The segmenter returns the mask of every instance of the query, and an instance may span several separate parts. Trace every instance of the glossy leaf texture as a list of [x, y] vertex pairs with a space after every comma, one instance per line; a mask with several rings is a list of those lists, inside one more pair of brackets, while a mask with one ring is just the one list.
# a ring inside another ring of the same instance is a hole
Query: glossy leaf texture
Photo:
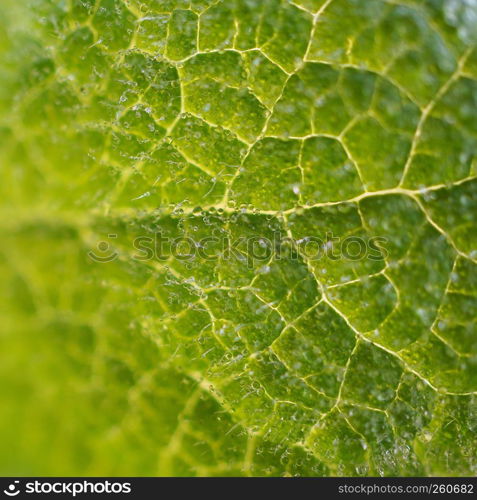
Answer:
[[[0, 31], [1, 276], [0, 469], [3, 475], [342, 476], [476, 475], [477, 413], [477, 1], [465, 0], [2, 0]], [[339, 241], [383, 239], [376, 258], [333, 258], [329, 232]], [[200, 242], [201, 253], [158, 256], [156, 246], [137, 246], [160, 235], [187, 244]], [[313, 237], [325, 242], [321, 259], [310, 258], [306, 244]], [[263, 243], [278, 236], [287, 242], [278, 256]], [[214, 247], [214, 240], [252, 242], [226, 251]], [[115, 256], [106, 263], [90, 257], [92, 251]]]

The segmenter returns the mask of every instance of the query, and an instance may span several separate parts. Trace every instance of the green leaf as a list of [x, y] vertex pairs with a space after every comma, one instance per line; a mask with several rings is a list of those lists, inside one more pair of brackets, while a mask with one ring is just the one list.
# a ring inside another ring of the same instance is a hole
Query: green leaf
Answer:
[[0, 251], [2, 340], [0, 427], [0, 472], [4, 475], [207, 475], [211, 476], [476, 475], [477, 389], [477, 71], [476, 6], [473, 0], [78, 0], [68, 2], [3, 0], [0, 28], [0, 122], [2, 247]]

